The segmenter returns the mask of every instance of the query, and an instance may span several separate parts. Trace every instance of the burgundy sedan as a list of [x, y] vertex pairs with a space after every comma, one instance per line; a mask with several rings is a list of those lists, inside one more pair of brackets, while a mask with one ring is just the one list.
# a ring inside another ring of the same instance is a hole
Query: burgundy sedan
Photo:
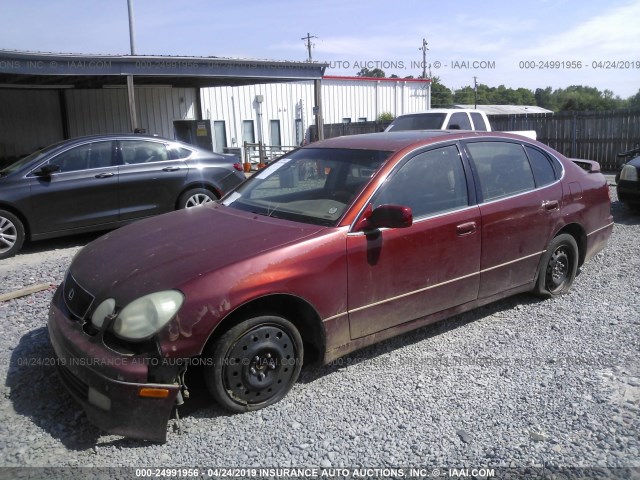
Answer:
[[385, 133], [334, 138], [294, 151], [258, 173], [219, 202], [142, 221], [110, 233], [89, 244], [75, 257], [51, 304], [48, 327], [63, 383], [85, 410], [91, 421], [108, 432], [164, 442], [171, 410], [186, 399], [185, 370], [202, 365], [207, 386], [214, 399], [233, 412], [265, 408], [281, 400], [295, 383], [303, 363], [326, 362], [368, 345], [516, 293], [532, 291], [545, 297], [568, 292], [580, 265], [604, 247], [613, 229], [608, 188], [596, 162], [571, 160], [540, 143], [516, 135], [443, 131]]

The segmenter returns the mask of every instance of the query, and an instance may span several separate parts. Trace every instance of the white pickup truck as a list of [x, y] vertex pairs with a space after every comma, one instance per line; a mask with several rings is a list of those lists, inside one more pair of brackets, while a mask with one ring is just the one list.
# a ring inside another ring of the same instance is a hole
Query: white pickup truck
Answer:
[[[389, 126], [385, 129], [385, 132], [393, 131], [412, 130], [459, 130], [492, 131], [489, 120], [484, 112], [478, 110], [466, 109], [433, 109], [425, 112], [408, 114], [399, 116], [393, 120]], [[536, 131], [519, 131], [505, 132], [521, 135], [536, 140]]]

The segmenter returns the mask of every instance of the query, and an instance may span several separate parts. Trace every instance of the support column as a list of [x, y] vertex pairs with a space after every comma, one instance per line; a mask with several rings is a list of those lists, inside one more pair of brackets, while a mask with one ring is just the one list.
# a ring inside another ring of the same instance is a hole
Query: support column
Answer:
[[319, 79], [314, 81], [314, 93], [315, 101], [314, 112], [316, 119], [316, 128], [317, 132], [318, 140], [324, 140], [323, 120], [322, 97], [322, 87], [321, 80]]

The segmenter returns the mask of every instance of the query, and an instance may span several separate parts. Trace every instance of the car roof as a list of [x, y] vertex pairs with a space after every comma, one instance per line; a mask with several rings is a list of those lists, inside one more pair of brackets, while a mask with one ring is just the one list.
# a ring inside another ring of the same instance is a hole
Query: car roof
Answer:
[[149, 140], [155, 140], [171, 142], [176, 142], [176, 140], [173, 140], [159, 136], [153, 135], [130, 133], [110, 133], [106, 134], [99, 134], [89, 135], [71, 138], [59, 143], [74, 142], [81, 142], [93, 140], [127, 138]]
[[436, 108], [425, 111], [409, 113], [400, 115], [397, 117], [403, 117], [419, 115], [423, 115], [433, 113], [470, 113], [474, 112], [478, 113], [482, 113], [480, 110], [472, 109], [444, 108]]
[[373, 133], [369, 134], [354, 135], [337, 137], [313, 143], [303, 148], [334, 148], [379, 150], [396, 152], [408, 147], [437, 143], [442, 141], [484, 137], [500, 138], [506, 140], [516, 140], [520, 141], [527, 140], [520, 136], [496, 132], [487, 132], [452, 130], [409, 130], [405, 131]]

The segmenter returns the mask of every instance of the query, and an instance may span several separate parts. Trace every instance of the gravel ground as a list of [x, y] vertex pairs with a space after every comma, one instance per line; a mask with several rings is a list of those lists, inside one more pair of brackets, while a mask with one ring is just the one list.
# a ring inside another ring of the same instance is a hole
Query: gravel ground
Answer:
[[[608, 248], [583, 267], [570, 294], [559, 299], [542, 301], [525, 293], [373, 346], [325, 366], [306, 366], [291, 393], [277, 405], [255, 412], [233, 415], [209, 403], [206, 392], [197, 385], [199, 372], [191, 372], [191, 399], [181, 411], [181, 434], [172, 419], [167, 444], [160, 445], [103, 434], [88, 422], [85, 415], [62, 387], [49, 360], [53, 355], [47, 335], [46, 320], [52, 289], [0, 304], [0, 373], [5, 380], [0, 387], [0, 466], [15, 466], [362, 467], [416, 466], [454, 468], [554, 466], [573, 467], [640, 467], [640, 341], [640, 256], [638, 252], [640, 216], [634, 216], [615, 200], [613, 210], [616, 225]], [[0, 262], [0, 294], [37, 283], [58, 284], [74, 254], [95, 235], [33, 244], [17, 257]]]

